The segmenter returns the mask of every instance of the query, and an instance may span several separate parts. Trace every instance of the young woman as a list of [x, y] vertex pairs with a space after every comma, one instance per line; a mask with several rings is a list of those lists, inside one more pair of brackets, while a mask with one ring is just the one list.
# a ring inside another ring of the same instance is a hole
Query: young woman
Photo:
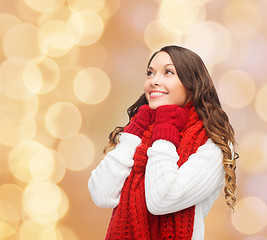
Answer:
[[106, 236], [107, 240], [120, 239], [137, 239], [144, 240], [148, 239], [157, 240], [165, 239], [204, 240], [204, 219], [218, 195], [225, 180], [225, 196], [226, 202], [232, 209], [236, 201], [235, 192], [236, 187], [235, 164], [236, 157], [234, 133], [226, 114], [222, 109], [211, 78], [203, 62], [199, 56], [188, 49], [176, 46], [167, 46], [152, 55], [147, 68], [147, 79], [144, 85], [144, 94], [128, 109], [129, 123], [124, 127], [117, 127], [109, 136], [110, 141], [108, 147], [115, 146], [113, 150], [108, 153], [91, 175], [88, 185], [92, 198], [97, 206], [114, 208]]

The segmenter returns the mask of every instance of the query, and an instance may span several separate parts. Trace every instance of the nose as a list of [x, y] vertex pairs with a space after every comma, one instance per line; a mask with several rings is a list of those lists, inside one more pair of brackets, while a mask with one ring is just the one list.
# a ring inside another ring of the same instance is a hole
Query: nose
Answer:
[[152, 87], [159, 86], [160, 82], [160, 77], [157, 73], [152, 80], [151, 78], [151, 80], [150, 83]]

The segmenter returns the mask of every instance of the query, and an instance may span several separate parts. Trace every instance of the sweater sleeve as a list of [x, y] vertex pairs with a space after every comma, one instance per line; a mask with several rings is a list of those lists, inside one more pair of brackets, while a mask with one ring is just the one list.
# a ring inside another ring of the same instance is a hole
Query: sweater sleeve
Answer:
[[93, 200], [97, 206], [101, 207], [114, 208], [118, 205], [120, 198], [120, 194], [126, 178], [127, 178], [131, 170], [134, 163], [133, 158], [136, 148], [141, 142], [140, 138], [132, 134], [126, 133], [122, 133], [119, 143], [114, 150], [110, 151], [100, 163], [97, 168], [93, 170], [89, 179], [88, 185], [89, 191]]
[[176, 161], [180, 160], [175, 147], [171, 142], [164, 140], [156, 140], [147, 152], [148, 158], [145, 175], [145, 189], [146, 203], [149, 211], [155, 215], [160, 215], [174, 212], [182, 210], [201, 202], [205, 199], [212, 193], [222, 186], [224, 179], [224, 171], [222, 163], [222, 150], [209, 138], [206, 143], [198, 148], [197, 152], [191, 155], [185, 163], [179, 168]]

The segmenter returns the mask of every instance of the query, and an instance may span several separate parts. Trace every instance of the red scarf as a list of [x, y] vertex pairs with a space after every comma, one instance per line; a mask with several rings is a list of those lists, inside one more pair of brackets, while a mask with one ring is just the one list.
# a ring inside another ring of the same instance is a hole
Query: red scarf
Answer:
[[[114, 209], [105, 240], [125, 239], [134, 240], [150, 240], [177, 239], [190, 240], [192, 237], [194, 223], [195, 205], [186, 209], [177, 212], [164, 215], [154, 215], [148, 212], [146, 205], [144, 180], [145, 174], [145, 169], [148, 157], [147, 156], [147, 149], [152, 145], [150, 140], [153, 132], [153, 123], [143, 135], [141, 144], [137, 148], [134, 157], [134, 165], [130, 174], [124, 184], [121, 194], [119, 205]], [[197, 151], [198, 148], [205, 143], [208, 138], [201, 119], [199, 117], [192, 103], [187, 105], [189, 111], [189, 115], [187, 123], [180, 135], [181, 140], [177, 152], [181, 159], [177, 163], [179, 167], [186, 162], [189, 156]]]

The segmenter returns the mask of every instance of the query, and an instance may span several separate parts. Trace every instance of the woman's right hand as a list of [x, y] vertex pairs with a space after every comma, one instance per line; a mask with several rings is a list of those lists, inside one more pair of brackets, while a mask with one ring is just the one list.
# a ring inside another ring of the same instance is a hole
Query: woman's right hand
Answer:
[[125, 127], [123, 132], [134, 134], [140, 138], [142, 138], [144, 131], [146, 131], [147, 130], [149, 125], [154, 121], [155, 110], [152, 109], [148, 106], [150, 105], [144, 104], [146, 105], [142, 105], [138, 110], [137, 113], [133, 118], [133, 120], [131, 120], [130, 124]]

